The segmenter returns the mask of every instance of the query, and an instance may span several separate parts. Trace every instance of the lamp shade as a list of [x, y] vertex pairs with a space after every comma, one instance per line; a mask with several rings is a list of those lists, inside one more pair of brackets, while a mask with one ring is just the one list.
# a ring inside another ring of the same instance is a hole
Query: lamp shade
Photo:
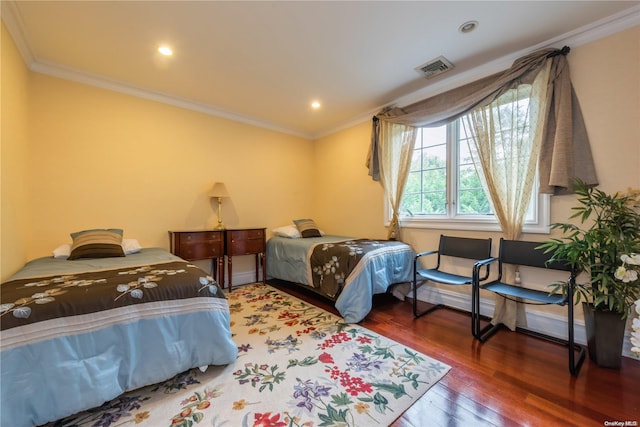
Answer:
[[229, 195], [224, 183], [220, 182], [219, 182], [214, 185], [212, 189], [209, 193], [209, 197], [214, 198], [224, 198], [229, 197]]

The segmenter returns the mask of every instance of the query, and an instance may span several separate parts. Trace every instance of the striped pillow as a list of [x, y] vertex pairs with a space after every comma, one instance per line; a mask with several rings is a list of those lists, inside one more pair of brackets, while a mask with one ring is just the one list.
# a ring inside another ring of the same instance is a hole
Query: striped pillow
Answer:
[[73, 260], [85, 258], [96, 258], [121, 257], [125, 256], [122, 246], [122, 240], [123, 230], [119, 229], [95, 229], [91, 230], [85, 230], [71, 234], [73, 242], [68, 260]]
[[300, 233], [303, 238], [316, 237], [322, 237], [318, 227], [312, 219], [299, 219], [293, 221], [300, 232]]

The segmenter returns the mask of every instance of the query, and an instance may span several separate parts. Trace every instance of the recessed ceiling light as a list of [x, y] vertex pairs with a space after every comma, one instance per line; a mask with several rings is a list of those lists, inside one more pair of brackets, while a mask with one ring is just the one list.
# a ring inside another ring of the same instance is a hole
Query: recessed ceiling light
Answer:
[[167, 46], [161, 46], [158, 48], [158, 52], [163, 55], [168, 56], [174, 55], [172, 49]]
[[458, 31], [462, 33], [468, 33], [476, 29], [478, 25], [478, 22], [474, 20], [470, 21], [468, 21], [464, 23], [459, 27]]
[[312, 109], [319, 109], [321, 107], [321, 103], [320, 102], [316, 100], [317, 101], [312, 101], [311, 106]]

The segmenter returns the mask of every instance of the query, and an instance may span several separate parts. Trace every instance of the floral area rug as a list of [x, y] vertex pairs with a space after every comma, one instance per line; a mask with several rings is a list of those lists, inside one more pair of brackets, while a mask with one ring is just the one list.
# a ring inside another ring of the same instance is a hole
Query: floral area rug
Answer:
[[235, 363], [227, 366], [210, 366], [204, 371], [192, 369], [162, 383], [131, 391], [97, 408], [48, 424], [48, 426], [171, 426], [190, 427], [195, 425], [236, 427], [243, 426], [304, 427], [333, 426], [388, 426], [450, 370], [449, 366], [357, 325], [343, 323], [341, 318], [266, 285], [253, 284], [234, 288], [228, 295], [233, 337], [239, 348], [239, 355]]

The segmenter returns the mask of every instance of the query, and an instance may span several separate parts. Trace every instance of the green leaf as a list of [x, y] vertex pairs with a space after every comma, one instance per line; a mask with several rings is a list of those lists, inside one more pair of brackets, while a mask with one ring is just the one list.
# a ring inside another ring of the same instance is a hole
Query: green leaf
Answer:
[[334, 395], [332, 395], [332, 402], [337, 406], [346, 406], [352, 403], [354, 403], [353, 402], [348, 394], [344, 392], [342, 392], [342, 393]]
[[419, 364], [426, 359], [420, 356], [417, 352], [412, 352], [410, 349], [406, 348], [405, 347], [405, 352], [410, 358], [413, 361], [417, 364]]
[[316, 357], [312, 356], [308, 356], [300, 362], [298, 359], [290, 359], [288, 365], [286, 369], [288, 369], [295, 366], [310, 366], [315, 364], [319, 362], [318, 361]]
[[338, 424], [347, 424], [346, 416], [348, 411], [342, 410], [339, 411], [330, 405], [327, 405], [327, 414], [318, 413], [318, 417], [323, 421], [319, 426], [330, 426]]
[[372, 386], [379, 390], [388, 392], [392, 394], [395, 399], [398, 399], [407, 394], [404, 385], [402, 384], [390, 383], [392, 384], [384, 383], [372, 383]]
[[362, 352], [362, 353], [369, 354], [373, 353], [374, 350], [373, 349], [370, 345], [366, 344], [368, 345], [363, 345], [359, 347]]
[[382, 359], [387, 359], [392, 358], [390, 359], [395, 359], [395, 354], [390, 348], [386, 347], [377, 347], [373, 354], [376, 355], [381, 356], [384, 358]]
[[374, 396], [373, 401], [375, 409], [379, 412], [383, 414], [386, 412], [388, 401], [386, 398], [379, 393], [376, 393]]

